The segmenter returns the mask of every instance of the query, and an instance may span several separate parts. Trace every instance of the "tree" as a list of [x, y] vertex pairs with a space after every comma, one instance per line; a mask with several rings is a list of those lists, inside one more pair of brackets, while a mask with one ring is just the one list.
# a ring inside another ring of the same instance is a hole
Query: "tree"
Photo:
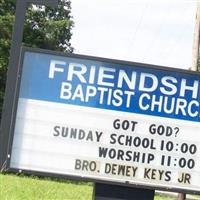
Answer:
[[[73, 24], [72, 17], [70, 16], [71, 4], [69, 0], [59, 0], [58, 8], [53, 8], [41, 6], [30, 5], [27, 10], [26, 17], [24, 25], [24, 35], [23, 42], [25, 46], [32, 47], [36, 47], [46, 49], [63, 51], [64, 52], [72, 52], [73, 50], [70, 43], [71, 35], [72, 37], [71, 31]], [[8, 67], [9, 53], [11, 42], [12, 26], [13, 26], [15, 10], [15, 4], [16, 0], [0, 0], [0, 63], [0, 113], [1, 113], [3, 101], [5, 87], [7, 67]]]

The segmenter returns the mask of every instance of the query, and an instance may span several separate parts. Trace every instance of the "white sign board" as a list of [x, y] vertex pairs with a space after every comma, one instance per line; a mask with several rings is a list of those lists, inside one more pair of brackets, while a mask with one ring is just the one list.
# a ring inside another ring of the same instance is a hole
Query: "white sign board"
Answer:
[[10, 167], [15, 169], [68, 176], [82, 177], [99, 181], [105, 181], [124, 184], [135, 184], [147, 187], [200, 192], [200, 86], [200, 77], [197, 73], [147, 66], [142, 64], [100, 59], [81, 56], [66, 56], [28, 50], [24, 54], [18, 103], [11, 157]]

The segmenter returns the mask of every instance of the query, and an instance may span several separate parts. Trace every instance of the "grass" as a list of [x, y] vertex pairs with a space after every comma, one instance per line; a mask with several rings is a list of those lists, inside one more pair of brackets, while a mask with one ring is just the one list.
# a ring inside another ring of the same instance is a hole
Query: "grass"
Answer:
[[[22, 175], [18, 176], [10, 174], [0, 174], [0, 199], [3, 200], [92, 200], [93, 185], [90, 183], [70, 181], [58, 180], [60, 181], [54, 179], [52, 180], [46, 178], [30, 177]], [[161, 195], [156, 195], [154, 200], [175, 200], [175, 199]]]
[[169, 197], [167, 197], [163, 195], [159, 195], [155, 196], [154, 200], [175, 200], [175, 198]]
[[40, 179], [36, 177], [19, 176], [11, 175], [4, 175], [0, 174], [0, 199], [3, 200], [90, 200], [92, 195], [92, 191], [93, 189], [91, 184], [87, 184], [85, 183], [83, 184], [72, 182], [67, 181], [67, 182], [54, 181], [46, 179]]

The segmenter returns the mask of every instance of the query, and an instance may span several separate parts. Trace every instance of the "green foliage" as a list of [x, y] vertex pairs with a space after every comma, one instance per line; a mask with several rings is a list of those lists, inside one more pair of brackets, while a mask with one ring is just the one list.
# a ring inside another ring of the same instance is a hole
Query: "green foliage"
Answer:
[[[59, 4], [57, 8], [53, 8], [40, 6], [36, 6], [30, 5], [27, 10], [26, 17], [24, 25], [24, 35], [23, 42], [25, 46], [54, 50], [62, 51], [66, 52], [67, 51], [72, 52], [73, 50], [70, 43], [71, 35], [71, 31], [73, 24], [70, 14], [71, 6], [69, 0], [59, 0]], [[9, 53], [11, 42], [11, 36], [14, 19], [15, 7], [15, 0], [0, 0], [0, 63], [0, 112], [1, 114], [5, 85], [6, 77], [6, 73], [8, 65]]]
[[60, 1], [58, 7], [53, 9], [48, 7], [43, 7], [41, 6], [36, 9], [29, 7], [26, 18], [24, 29], [24, 43], [28, 46], [35, 47], [39, 47], [45, 49], [57, 50], [62, 51], [69, 51], [71, 52], [73, 50], [69, 41], [71, 38], [71, 32], [70, 32], [73, 25], [73, 23], [70, 19], [70, 2], [65, 0], [61, 0], [63, 1]]
[[3, 102], [4, 92], [6, 78], [6, 74], [8, 63], [9, 54], [9, 50], [11, 42], [11, 36], [12, 26], [14, 18], [14, 9], [15, 11], [14, 1], [10, 0], [0, 0], [0, 44], [0, 114], [1, 112]]

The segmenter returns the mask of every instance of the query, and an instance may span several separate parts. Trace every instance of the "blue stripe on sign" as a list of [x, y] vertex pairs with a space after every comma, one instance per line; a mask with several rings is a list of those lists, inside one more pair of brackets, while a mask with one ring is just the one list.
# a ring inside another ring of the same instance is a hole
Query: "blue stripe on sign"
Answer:
[[200, 90], [199, 88], [200, 78], [198, 74], [188, 74], [185, 72], [178, 72], [167, 70], [151, 68], [145, 68], [139, 65], [127, 65], [97, 61], [86, 59], [75, 58], [37, 53], [29, 52], [25, 52], [20, 90], [20, 97], [23, 98], [47, 101], [68, 104], [112, 110], [151, 115], [200, 122]]

